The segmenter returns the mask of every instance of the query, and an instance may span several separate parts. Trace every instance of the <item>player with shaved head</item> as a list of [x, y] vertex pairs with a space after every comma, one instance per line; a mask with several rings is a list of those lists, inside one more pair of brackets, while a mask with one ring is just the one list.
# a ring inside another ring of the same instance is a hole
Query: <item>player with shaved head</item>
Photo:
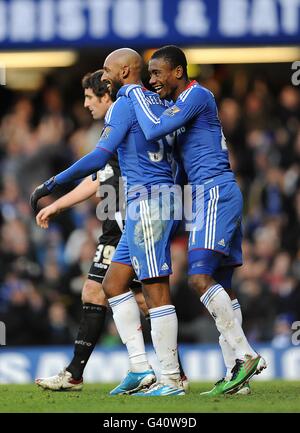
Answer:
[[[50, 179], [36, 189], [31, 196], [32, 207], [36, 210], [38, 199], [49, 194], [58, 186], [82, 178], [103, 168], [113, 153], [117, 150], [122, 175], [126, 178], [127, 211], [125, 228], [103, 283], [103, 287], [108, 299], [119, 334], [129, 353], [130, 371], [122, 383], [110, 393], [115, 394], [136, 392], [134, 395], [153, 396], [181, 395], [185, 393], [180, 375], [177, 350], [177, 337], [178, 323], [175, 308], [171, 301], [169, 286], [169, 276], [171, 272], [170, 240], [177, 226], [174, 216], [176, 212], [177, 201], [172, 190], [174, 183], [170, 159], [172, 151], [170, 144], [170, 137], [162, 137], [158, 140], [146, 140], [136, 118], [132, 103], [125, 97], [119, 97], [105, 115], [105, 126], [95, 149], [66, 170]], [[140, 76], [142, 65], [142, 60], [138, 53], [128, 48], [113, 51], [104, 62], [102, 80], [105, 80], [112, 95], [125, 84], [135, 84], [142, 85]], [[140, 321], [139, 309], [133, 295], [128, 289], [136, 272], [143, 285], [143, 289], [150, 315], [152, 341], [160, 365], [160, 381], [155, 383], [147, 391], [135, 392], [154, 382], [156, 378], [146, 356]], [[145, 91], [153, 111], [157, 116], [161, 115], [168, 106], [168, 102], [162, 102], [156, 93]], [[162, 218], [165, 214], [169, 214], [169, 218]], [[168, 195], [168, 201], [163, 198]]]

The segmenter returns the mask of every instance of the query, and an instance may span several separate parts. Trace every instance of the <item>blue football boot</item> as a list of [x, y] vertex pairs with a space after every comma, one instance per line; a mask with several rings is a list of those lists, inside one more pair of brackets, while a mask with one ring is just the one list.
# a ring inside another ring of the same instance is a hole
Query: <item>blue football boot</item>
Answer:
[[185, 395], [185, 391], [182, 385], [178, 387], [174, 385], [159, 383], [161, 382], [158, 382], [154, 384], [148, 389], [142, 390], [143, 391], [133, 393], [132, 396], [140, 396], [147, 397], [158, 396], [156, 397], [163, 396], [170, 396]]
[[148, 387], [156, 381], [156, 377], [154, 371], [150, 369], [143, 372], [133, 372], [129, 371], [127, 375], [119, 385], [111, 391], [110, 390], [110, 395], [114, 395], [129, 394], [140, 390], [145, 387]]

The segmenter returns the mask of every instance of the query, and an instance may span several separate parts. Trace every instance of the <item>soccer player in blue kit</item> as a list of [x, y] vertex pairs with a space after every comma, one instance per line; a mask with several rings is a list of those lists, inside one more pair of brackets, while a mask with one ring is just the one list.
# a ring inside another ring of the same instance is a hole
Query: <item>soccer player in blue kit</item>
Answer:
[[[152, 341], [159, 362], [161, 378], [148, 391], [134, 394], [155, 396], [180, 395], [185, 394], [180, 377], [177, 350], [177, 335], [178, 323], [175, 308], [171, 303], [169, 285], [169, 275], [171, 271], [170, 248], [170, 238], [177, 226], [174, 216], [176, 209], [176, 200], [173, 194], [170, 201], [170, 191], [174, 185], [173, 175], [166, 151], [170, 148], [165, 138], [158, 140], [146, 140], [136, 118], [132, 103], [126, 97], [120, 97], [109, 109], [105, 118], [105, 126], [95, 150], [82, 158], [66, 170], [55, 176], [36, 188], [31, 197], [31, 206], [36, 210], [38, 200], [42, 197], [50, 194], [55, 187], [87, 176], [102, 169], [117, 149], [122, 176], [126, 177], [127, 187], [127, 208], [125, 228], [109, 268], [103, 281], [103, 287], [113, 312], [113, 316], [121, 339], [126, 345], [129, 354], [131, 370], [121, 385], [131, 392], [136, 391], [151, 384], [156, 378], [147, 360], [141, 328], [139, 310], [132, 293], [129, 288], [135, 272], [143, 284], [143, 289], [150, 315]], [[142, 64], [140, 56], [132, 49], [120, 49], [111, 53], [105, 60], [102, 80], [108, 82], [108, 87], [112, 93], [125, 84], [141, 84], [140, 77]], [[162, 114], [166, 108], [166, 103], [162, 102], [156, 93], [146, 92], [156, 116]], [[160, 193], [153, 191], [152, 186], [158, 187]], [[169, 198], [165, 205], [164, 194]]]
[[[235, 267], [242, 265], [242, 256], [241, 243], [242, 239], [241, 222], [243, 201], [241, 193], [229, 164], [227, 147], [218, 116], [217, 108], [213, 94], [194, 80], [190, 82], [187, 75], [187, 62], [183, 51], [175, 46], [166, 46], [154, 52], [149, 63], [150, 83], [161, 98], [168, 98], [174, 100], [174, 105], [166, 109], [162, 115], [157, 116], [148, 102], [143, 89], [137, 85], [128, 85], [119, 90], [119, 95], [127, 95], [133, 103], [139, 124], [148, 140], [157, 139], [177, 129], [177, 141], [183, 165], [193, 192], [193, 209], [196, 215], [190, 232], [188, 256], [189, 264], [189, 283], [199, 294], [201, 300], [212, 316], [220, 333], [220, 342], [227, 370], [226, 377], [217, 382], [212, 390], [204, 394], [213, 396], [218, 394], [239, 392], [253, 375], [262, 371], [266, 366], [265, 360], [252, 349], [245, 336], [241, 326], [241, 311], [238, 301], [231, 291], [232, 301], [225, 289], [230, 292], [232, 275]], [[204, 221], [199, 221], [201, 212], [197, 211], [196, 191], [197, 185], [203, 188]]]

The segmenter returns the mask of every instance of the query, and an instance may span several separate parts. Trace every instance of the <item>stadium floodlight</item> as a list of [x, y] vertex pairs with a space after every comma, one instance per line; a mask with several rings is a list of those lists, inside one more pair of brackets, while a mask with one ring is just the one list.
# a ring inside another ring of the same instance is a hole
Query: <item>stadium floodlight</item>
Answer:
[[[209, 47], [201, 48], [203, 47], [183, 48], [189, 64], [230, 64], [257, 63], [271, 63], [292, 62], [300, 58], [300, 46], [284, 46], [278, 47], [273, 46], [263, 47]], [[148, 61], [155, 49], [145, 51], [144, 56], [145, 60]]]
[[270, 63], [291, 62], [300, 58], [300, 47], [244, 47], [240, 48], [194, 48], [184, 49], [189, 63], [211, 64], [242, 63]]
[[66, 67], [70, 66], [76, 62], [77, 58], [76, 52], [72, 51], [31, 51], [27, 52], [24, 51], [20, 52], [0, 52], [0, 63], [5, 64], [7, 69], [22, 68], [38, 68], [61, 67]]

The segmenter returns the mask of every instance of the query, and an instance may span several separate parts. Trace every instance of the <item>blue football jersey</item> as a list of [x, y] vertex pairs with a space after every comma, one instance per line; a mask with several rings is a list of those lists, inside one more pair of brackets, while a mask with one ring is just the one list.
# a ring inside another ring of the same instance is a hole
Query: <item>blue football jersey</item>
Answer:
[[[134, 191], [135, 187], [143, 186], [148, 189], [153, 185], [174, 185], [173, 174], [171, 165], [172, 145], [173, 134], [156, 139], [147, 140], [137, 120], [132, 101], [124, 96], [118, 98], [114, 104], [110, 107], [106, 115], [104, 128], [96, 148], [110, 154], [117, 151], [122, 176], [126, 178], [126, 186], [128, 190]], [[160, 116], [166, 109], [168, 103], [160, 100], [157, 94], [146, 90], [145, 96], [155, 115]]]
[[218, 176], [218, 183], [229, 180], [234, 179], [230, 166], [228, 156], [228, 151], [220, 122], [218, 116], [218, 112], [214, 96], [210, 91], [202, 86], [194, 80], [187, 86], [186, 90], [181, 93], [175, 103], [164, 111], [162, 115], [157, 116], [152, 107], [147, 100], [144, 91], [138, 87], [130, 91], [129, 95], [132, 102], [140, 125], [147, 139], [153, 140], [163, 136], [173, 131], [177, 131], [177, 141], [186, 174], [187, 174], [189, 183], [193, 185], [198, 185], [203, 184]]
[[[132, 101], [125, 96], [121, 96], [111, 106], [106, 114], [104, 127], [99, 140], [94, 150], [77, 161], [70, 167], [55, 176], [55, 183], [60, 185], [83, 178], [103, 168], [117, 150], [121, 172], [125, 182], [127, 197], [127, 201], [152, 193], [162, 194], [164, 189], [160, 186], [166, 186], [165, 192], [168, 192], [170, 186], [174, 185], [174, 168], [177, 169], [176, 178], [180, 172], [174, 164], [173, 155], [173, 145], [175, 132], [159, 138], [147, 140], [137, 120]], [[166, 101], [161, 101], [157, 94], [146, 90], [144, 95], [156, 116], [161, 115], [170, 104]]]

